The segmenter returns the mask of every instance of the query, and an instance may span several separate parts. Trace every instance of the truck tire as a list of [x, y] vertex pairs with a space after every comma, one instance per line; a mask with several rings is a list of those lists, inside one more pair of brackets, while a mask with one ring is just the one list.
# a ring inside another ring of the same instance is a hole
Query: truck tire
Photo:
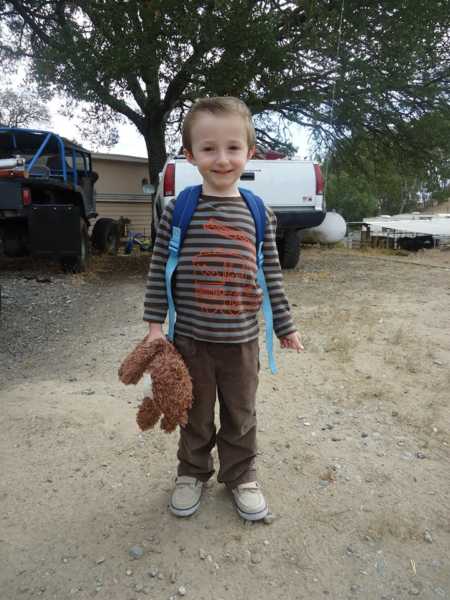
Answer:
[[92, 244], [95, 249], [96, 250], [101, 253], [106, 253], [110, 255], [116, 255], [118, 251], [120, 234], [119, 233], [119, 227], [117, 222], [112, 219], [106, 218], [101, 218], [96, 221], [94, 226], [91, 238]]
[[279, 248], [280, 262], [282, 269], [292, 269], [296, 267], [298, 263], [300, 255], [300, 239], [299, 232], [295, 230], [287, 230], [285, 233], [283, 238], [280, 242]]
[[62, 267], [65, 272], [72, 273], [78, 273], [83, 272], [86, 270], [90, 256], [90, 242], [87, 225], [84, 220], [80, 220], [80, 229], [81, 239], [80, 254], [77, 256], [62, 256], [61, 261]]
[[27, 255], [28, 253], [24, 238], [25, 236], [25, 229], [19, 225], [13, 224], [15, 225], [10, 225], [4, 228], [2, 237], [3, 239], [3, 252], [8, 257], [18, 257]]

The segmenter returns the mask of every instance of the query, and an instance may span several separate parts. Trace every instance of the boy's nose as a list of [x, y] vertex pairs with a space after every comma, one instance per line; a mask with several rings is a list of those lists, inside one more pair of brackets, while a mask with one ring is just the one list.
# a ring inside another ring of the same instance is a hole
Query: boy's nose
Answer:
[[225, 150], [219, 150], [217, 156], [217, 162], [222, 163], [227, 162], [228, 158], [227, 154]]

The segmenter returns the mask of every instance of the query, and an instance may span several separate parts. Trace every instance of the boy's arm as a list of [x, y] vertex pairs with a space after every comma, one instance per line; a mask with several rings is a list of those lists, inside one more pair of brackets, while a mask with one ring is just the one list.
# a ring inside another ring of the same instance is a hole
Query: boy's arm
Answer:
[[165, 269], [169, 253], [169, 244], [171, 232], [171, 224], [174, 205], [172, 201], [163, 212], [160, 221], [152, 254], [145, 292], [144, 307], [144, 313], [143, 320], [149, 322], [150, 328], [150, 337], [159, 331], [161, 335], [155, 335], [155, 337], [161, 337], [162, 333], [162, 325], [165, 320], [168, 308], [165, 281]]
[[284, 338], [297, 332], [296, 328], [293, 322], [288, 301], [284, 291], [282, 273], [276, 243], [276, 217], [272, 211], [266, 207], [267, 218], [263, 248], [264, 256], [264, 272], [272, 307], [273, 315], [274, 331], [278, 338]]

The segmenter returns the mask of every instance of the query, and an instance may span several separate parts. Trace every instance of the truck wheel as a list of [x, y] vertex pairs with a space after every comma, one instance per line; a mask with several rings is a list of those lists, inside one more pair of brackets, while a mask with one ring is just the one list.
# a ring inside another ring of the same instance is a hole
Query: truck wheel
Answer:
[[19, 225], [10, 225], [3, 230], [3, 252], [8, 257], [17, 257], [24, 256], [28, 254], [24, 238], [25, 234], [25, 229]]
[[81, 237], [80, 254], [77, 256], [63, 256], [61, 260], [62, 267], [65, 272], [74, 273], [85, 272], [90, 256], [90, 241], [87, 226], [83, 219], [80, 222], [80, 231]]
[[101, 218], [96, 221], [94, 226], [91, 238], [92, 244], [95, 249], [100, 252], [112, 255], [117, 255], [119, 244], [119, 230], [118, 223], [112, 219], [106, 218]]
[[19, 233], [16, 229], [12, 227], [3, 232], [3, 251], [5, 255], [10, 257], [17, 256], [23, 256], [23, 245], [19, 235]]
[[2, 237], [3, 241], [3, 253], [7, 256], [11, 257], [18, 256], [26, 256], [29, 252], [27, 246], [27, 231], [24, 225], [13, 223], [3, 229], [3, 233]]
[[300, 237], [298, 231], [294, 230], [287, 230], [284, 235], [283, 239], [281, 241], [281, 246], [280, 263], [282, 268], [287, 269], [292, 269], [296, 267], [298, 263], [300, 255]]
[[276, 239], [276, 243], [278, 255], [280, 263], [281, 265], [283, 258], [283, 239]]

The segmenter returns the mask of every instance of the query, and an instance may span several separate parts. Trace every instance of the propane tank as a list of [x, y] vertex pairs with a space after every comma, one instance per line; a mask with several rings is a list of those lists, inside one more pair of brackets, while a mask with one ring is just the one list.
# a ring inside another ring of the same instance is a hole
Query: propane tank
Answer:
[[340, 214], [336, 212], [327, 212], [325, 218], [319, 226], [303, 230], [302, 231], [302, 242], [311, 243], [332, 244], [340, 241], [345, 237], [346, 231], [346, 222]]

